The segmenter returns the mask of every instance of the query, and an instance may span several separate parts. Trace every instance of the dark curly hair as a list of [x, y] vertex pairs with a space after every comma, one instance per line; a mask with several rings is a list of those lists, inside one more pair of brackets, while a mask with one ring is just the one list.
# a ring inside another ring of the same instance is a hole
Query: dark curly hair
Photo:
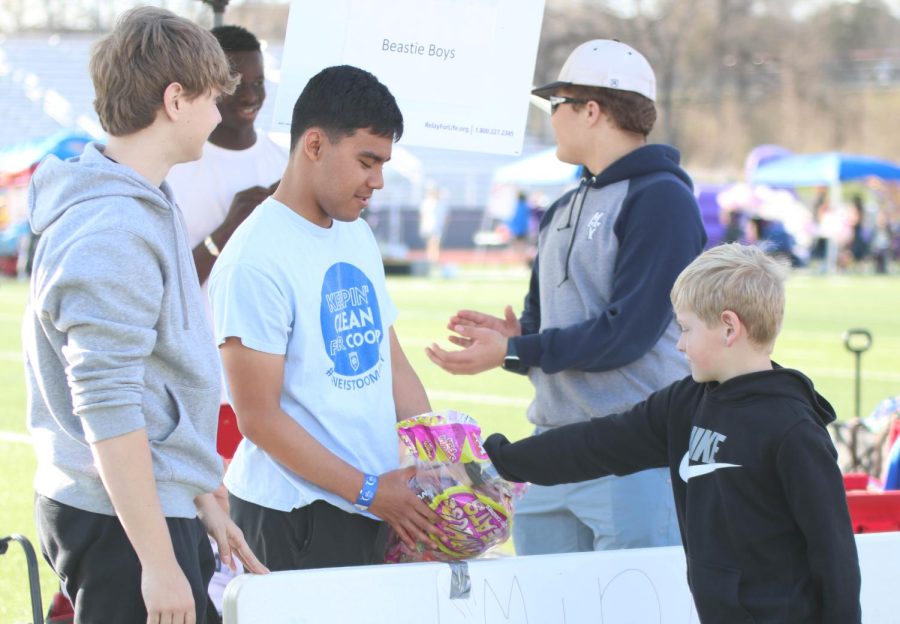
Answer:
[[243, 27], [235, 25], [225, 25], [213, 28], [211, 32], [219, 42], [223, 50], [228, 53], [234, 52], [261, 51], [261, 46], [257, 37]]

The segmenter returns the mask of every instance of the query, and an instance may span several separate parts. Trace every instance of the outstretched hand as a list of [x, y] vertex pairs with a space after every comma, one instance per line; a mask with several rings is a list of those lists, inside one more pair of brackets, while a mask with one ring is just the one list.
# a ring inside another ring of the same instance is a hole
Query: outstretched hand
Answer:
[[459, 324], [451, 327], [458, 335], [452, 336], [448, 340], [464, 348], [457, 351], [447, 351], [436, 344], [426, 347], [426, 354], [432, 362], [451, 374], [476, 374], [496, 367], [501, 365], [507, 352], [508, 337], [499, 331], [485, 326]]
[[[472, 310], [461, 310], [451, 317], [446, 328], [455, 332], [457, 326], [474, 327], [492, 329], [507, 338], [521, 335], [521, 325], [513, 310], [512, 305], [506, 305], [503, 318]], [[459, 346], [466, 347], [470, 345], [470, 340], [462, 335], [449, 336], [450, 341]]]
[[415, 474], [415, 465], [385, 473], [379, 476], [379, 482], [377, 492], [373, 501], [369, 507], [369, 511], [388, 523], [397, 533], [401, 540], [411, 549], [415, 549], [417, 540], [429, 546], [437, 546], [429, 534], [443, 534], [437, 525], [439, 518], [435, 512], [416, 496], [409, 486], [409, 482]]

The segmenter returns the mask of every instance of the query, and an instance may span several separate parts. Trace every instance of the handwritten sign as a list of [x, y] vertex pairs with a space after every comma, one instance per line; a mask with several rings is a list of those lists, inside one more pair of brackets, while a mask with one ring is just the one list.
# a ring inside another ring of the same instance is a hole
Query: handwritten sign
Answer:
[[337, 0], [323, 1], [291, 0], [280, 81], [275, 104], [275, 130], [289, 131], [294, 103], [309, 79], [327, 66], [347, 64], [367, 69], [393, 92], [404, 116], [405, 128], [401, 144], [504, 154], [521, 154], [533, 72], [545, 0]]
[[[562, 624], [632, 622], [647, 624], [700, 624], [686, 582], [684, 553], [680, 547], [661, 548], [507, 558], [469, 561], [467, 569], [470, 590], [460, 597], [459, 579], [448, 564], [434, 563], [404, 564], [273, 573], [265, 576], [242, 575], [226, 588], [224, 624], [357, 622], [393, 624], [502, 624], [523, 623]], [[862, 605], [864, 622], [891, 622], [897, 619], [896, 563], [900, 558], [900, 532], [857, 535], [862, 578]]]

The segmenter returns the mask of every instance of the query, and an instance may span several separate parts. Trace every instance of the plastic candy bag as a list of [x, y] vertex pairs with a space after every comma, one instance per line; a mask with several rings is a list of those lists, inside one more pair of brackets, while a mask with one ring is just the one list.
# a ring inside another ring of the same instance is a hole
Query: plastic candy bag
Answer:
[[441, 519], [439, 525], [447, 536], [434, 535], [437, 550], [418, 543], [415, 551], [406, 546], [395, 532], [391, 530], [385, 561], [393, 563], [423, 561], [452, 561], [476, 557], [509, 538], [514, 501], [525, 486], [506, 481], [498, 475], [482, 446], [480, 428], [475, 420], [466, 414], [450, 410], [418, 415], [398, 423], [397, 428], [405, 465], [416, 464], [417, 470], [409, 486]]

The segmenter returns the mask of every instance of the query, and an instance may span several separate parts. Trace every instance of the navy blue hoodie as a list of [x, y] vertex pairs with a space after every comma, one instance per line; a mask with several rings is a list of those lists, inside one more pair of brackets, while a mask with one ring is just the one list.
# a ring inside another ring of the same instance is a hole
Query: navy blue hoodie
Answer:
[[773, 370], [739, 376], [722, 383], [696, 383], [689, 377], [655, 393], [629, 411], [555, 429], [513, 444], [497, 433], [487, 438], [484, 447], [503, 478], [546, 485], [582, 481], [612, 474], [623, 475], [650, 468], [668, 467], [687, 561], [688, 580], [701, 621], [707, 624], [765, 623], [774, 624], [858, 624], [860, 620], [860, 570], [842, 479], [826, 424], [834, 420], [834, 410], [801, 372], [777, 367]]
[[677, 276], [702, 250], [707, 239], [688, 175], [680, 168], [678, 151], [666, 145], [647, 145], [630, 152], [556, 202], [542, 219], [538, 253], [521, 321], [523, 336], [511, 339], [535, 388], [535, 399], [528, 411], [529, 420], [544, 427], [588, 420], [594, 414], [621, 411], [689, 373], [686, 362], [676, 347], [678, 333], [668, 295]]

